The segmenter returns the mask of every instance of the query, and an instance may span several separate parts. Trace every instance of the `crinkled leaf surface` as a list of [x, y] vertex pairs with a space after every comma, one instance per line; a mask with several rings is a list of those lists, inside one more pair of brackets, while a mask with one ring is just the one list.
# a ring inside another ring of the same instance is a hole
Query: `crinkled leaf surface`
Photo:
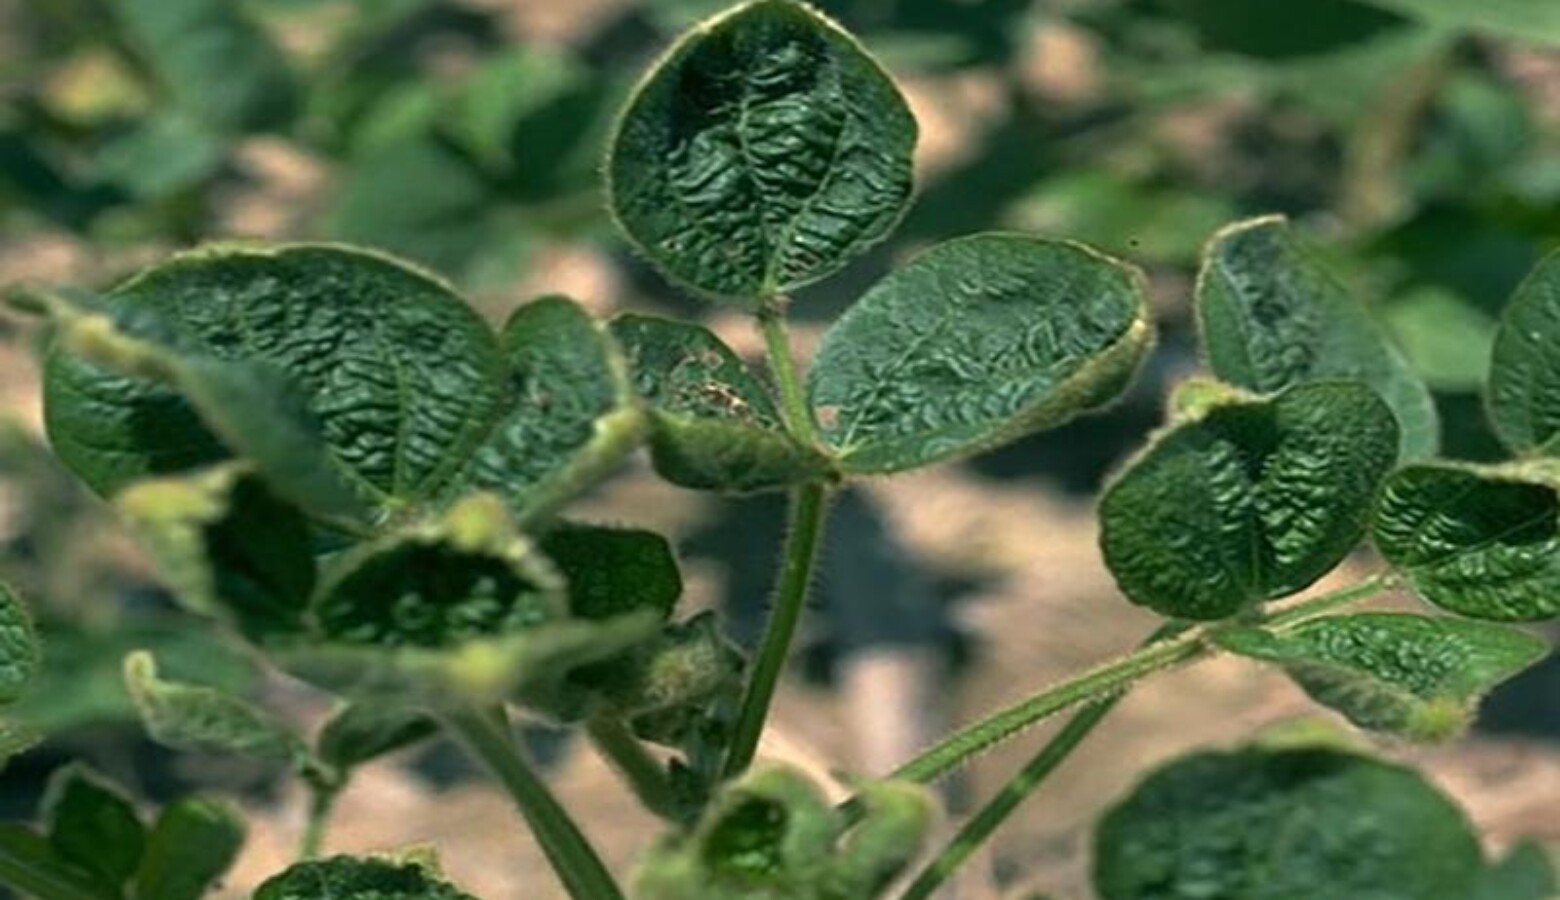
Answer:
[[476, 900], [442, 878], [440, 874], [421, 862], [378, 857], [337, 856], [324, 859], [301, 862], [264, 882], [256, 891], [253, 900]]
[[1502, 621], [1540, 621], [1560, 614], [1560, 471], [1553, 462], [1539, 461], [1492, 466], [1428, 463], [1405, 466], [1387, 479], [1373, 525], [1373, 541], [1383, 557], [1403, 574], [1417, 594], [1441, 608], [1475, 618]]
[[823, 455], [798, 443], [785, 432], [779, 411], [768, 389], [718, 337], [696, 324], [628, 313], [614, 319], [610, 328], [626, 354], [636, 391], [649, 405], [652, 422], [650, 445], [656, 471], [672, 483], [695, 489], [747, 492], [786, 486], [827, 474], [831, 465]]
[[1093, 881], [1102, 900], [1289, 900], [1312, 897], [1417, 898], [1466, 896], [1481, 866], [1479, 845], [1461, 811], [1411, 770], [1332, 749], [1304, 748], [1201, 753], [1179, 759], [1153, 773], [1100, 821], [1095, 834]]
[[345, 703], [336, 709], [321, 728], [316, 740], [316, 754], [322, 762], [340, 772], [344, 772], [380, 756], [404, 748], [431, 736], [438, 731], [436, 723], [423, 712], [393, 704], [373, 703]]
[[1220, 379], [1259, 393], [1271, 393], [1300, 382], [1320, 380], [1360, 380], [1375, 389], [1390, 406], [1400, 425], [1403, 457], [1412, 459], [1433, 456], [1439, 443], [1439, 421], [1427, 387], [1365, 309], [1336, 277], [1309, 255], [1283, 217], [1271, 216], [1238, 223], [1219, 232], [1206, 249], [1196, 291], [1198, 320], [1210, 367]]
[[281, 722], [243, 699], [216, 688], [165, 680], [159, 676], [155, 659], [149, 652], [135, 652], [124, 660], [125, 685], [147, 731], [153, 740], [172, 748], [241, 754], [296, 765], [306, 754], [302, 741]]
[[1418, 18], [1432, 24], [1521, 40], [1560, 44], [1560, 8], [1550, 3], [1531, 0], [1489, 0], [1472, 4], [1464, 0], [1366, 0], [1374, 5]]
[[70, 764], [51, 775], [42, 804], [45, 827], [49, 842], [60, 858], [92, 875], [97, 882], [106, 887], [117, 888], [133, 876], [138, 868], [145, 847], [146, 831], [133, 806], [121, 791], [79, 764]]
[[1471, 719], [1476, 705], [1485, 693], [1539, 660], [1549, 651], [1546, 643], [1536, 636], [1504, 626], [1463, 620], [1388, 613], [1365, 613], [1315, 619], [1281, 632], [1245, 627], [1214, 634], [1217, 644], [1238, 654], [1278, 663], [1317, 701], [1339, 712], [1361, 727], [1397, 733], [1420, 740], [1441, 740], [1459, 735]]
[[1517, 452], [1555, 455], [1555, 439], [1560, 433], [1560, 251], [1543, 259], [1518, 288], [1504, 312], [1495, 340], [1489, 376], [1488, 411], [1495, 431], [1506, 445]]
[[499, 417], [476, 449], [457, 486], [492, 490], [505, 498], [516, 513], [527, 519], [542, 516], [608, 471], [636, 446], [643, 428], [622, 357], [609, 335], [575, 301], [552, 295], [522, 306], [512, 315], [503, 332], [502, 351], [508, 364]]
[[297, 509], [277, 499], [245, 463], [227, 463], [183, 476], [154, 478], [136, 483], [119, 494], [114, 503], [148, 551], [179, 602], [192, 611], [229, 620], [252, 639], [299, 631], [315, 583], [316, 567], [306, 519]]
[[1101, 545], [1108, 566], [1126, 597], [1165, 615], [1199, 620], [1227, 617], [1252, 604], [1298, 592], [1332, 569], [1358, 542], [1366, 528], [1378, 487], [1397, 456], [1398, 431], [1391, 412], [1372, 390], [1360, 384], [1317, 382], [1294, 386], [1273, 397], [1217, 403], [1159, 434], [1108, 488], [1100, 503]]
[[0, 580], [0, 705], [9, 704], [19, 698], [37, 673], [41, 662], [40, 647], [30, 614], [20, 599], [8, 585]]
[[1124, 390], [1152, 342], [1140, 272], [1079, 245], [1014, 234], [983, 234], [949, 241], [930, 249], [871, 288], [826, 334], [807, 378], [808, 399], [824, 439], [847, 472], [875, 473], [899, 471], [984, 450], [1061, 422], [1115, 398]]
[[651, 610], [661, 621], [669, 617], [682, 591], [682, 580], [672, 548], [663, 536], [641, 529], [564, 523], [549, 531], [541, 540], [541, 550], [558, 570], [567, 586], [569, 611], [572, 616], [600, 620], [640, 610]]
[[622, 114], [607, 165], [610, 204], [621, 227], [645, 255], [669, 276], [706, 296], [751, 304], [826, 276], [888, 234], [906, 206], [911, 190], [916, 123], [892, 81], [856, 41], [814, 10], [793, 0], [755, 0], [696, 26], [650, 71]]
[[147, 837], [146, 851], [135, 878], [136, 897], [160, 900], [200, 900], [233, 864], [244, 842], [246, 830], [242, 816], [227, 803], [210, 798], [188, 797], [173, 801], [163, 809]]

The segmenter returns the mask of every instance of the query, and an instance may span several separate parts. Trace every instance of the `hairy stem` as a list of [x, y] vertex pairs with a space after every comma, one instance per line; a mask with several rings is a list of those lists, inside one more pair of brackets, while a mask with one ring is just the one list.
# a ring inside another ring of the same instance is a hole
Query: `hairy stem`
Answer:
[[636, 796], [647, 809], [659, 816], [670, 819], [675, 817], [677, 811], [673, 792], [664, 769], [656, 759], [650, 755], [621, 719], [604, 715], [591, 718], [587, 724], [587, 730], [594, 744], [624, 778]]
[[522, 755], [514, 740], [505, 712], [465, 709], [445, 716], [446, 728], [464, 743], [472, 754], [483, 762], [506, 789], [529, 825], [543, 851], [571, 897], [577, 900], [622, 900], [621, 891], [596, 852], [571, 818]]
[[[1150, 674], [1178, 667], [1215, 653], [1217, 648], [1205, 638], [1215, 625], [1207, 625], [1188, 632], [1176, 638], [1147, 647], [1034, 695], [956, 732], [901, 766], [891, 777], [929, 783], [982, 752], [1046, 718], [1077, 703], [1098, 699], [1121, 689]], [[1343, 589], [1298, 602], [1268, 617], [1263, 623], [1273, 628], [1291, 625], [1327, 611], [1363, 600], [1396, 585], [1391, 576], [1377, 576]]]
[[817, 435], [804, 395], [803, 387], [790, 348], [788, 331], [783, 313], [767, 306], [758, 315], [759, 326], [765, 342], [767, 358], [781, 401], [781, 412], [788, 432], [802, 443], [810, 445], [816, 443]]

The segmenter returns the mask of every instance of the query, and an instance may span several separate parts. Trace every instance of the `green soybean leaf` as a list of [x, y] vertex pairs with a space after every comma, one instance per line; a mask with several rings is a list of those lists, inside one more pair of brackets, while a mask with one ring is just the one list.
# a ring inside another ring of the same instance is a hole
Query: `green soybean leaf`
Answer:
[[512, 315], [503, 332], [503, 352], [508, 362], [506, 388], [495, 422], [476, 449], [457, 487], [488, 489], [503, 497], [524, 521], [546, 516], [562, 502], [611, 471], [638, 443], [644, 430], [643, 416], [634, 401], [624, 362], [609, 334], [574, 301], [554, 295], [525, 304]]
[[1478, 3], [1469, 3], [1464, 0], [1366, 0], [1376, 6], [1418, 18], [1434, 25], [1462, 30], [1468, 30], [1516, 40], [1560, 44], [1560, 8], [1548, 3], [1531, 0], [1490, 0]]
[[1560, 251], [1543, 259], [1518, 288], [1504, 312], [1494, 342], [1489, 379], [1488, 410], [1496, 433], [1514, 452], [1555, 455], [1556, 436], [1560, 428], [1560, 350], [1560, 327], [1556, 323], [1556, 313], [1560, 308]]
[[1273, 397], [1211, 404], [1200, 416], [1182, 421], [1161, 432], [1109, 486], [1100, 503], [1101, 545], [1107, 564], [1126, 597], [1165, 615], [1193, 619], [1219, 619], [1256, 603], [1297, 593], [1330, 570], [1358, 543], [1368, 523], [1376, 492], [1397, 457], [1398, 431], [1391, 412], [1373, 391], [1361, 384], [1317, 382], [1296, 385]]
[[82, 869], [59, 855], [48, 841], [23, 826], [0, 822], [0, 883], [29, 896], [56, 898], [63, 900], [120, 900], [121, 894], [117, 887], [105, 886], [95, 879], [91, 871]]
[[192, 611], [229, 621], [253, 640], [300, 630], [315, 581], [315, 560], [306, 521], [299, 511], [273, 496], [245, 463], [228, 463], [183, 476], [147, 479], [128, 487], [114, 503], [148, 551], [179, 602]]
[[390, 704], [345, 703], [338, 707], [322, 726], [316, 741], [316, 754], [322, 762], [340, 772], [345, 772], [374, 759], [424, 740], [437, 732], [437, 724], [423, 712]]
[[1220, 379], [1259, 393], [1272, 393], [1296, 383], [1319, 380], [1357, 380], [1366, 383], [1383, 397], [1399, 421], [1403, 458], [1414, 459], [1434, 456], [1439, 442], [1439, 422], [1428, 388], [1346, 287], [1307, 253], [1282, 216], [1269, 216], [1237, 223], [1218, 232], [1205, 250], [1196, 290], [1198, 323], [1210, 367]]
[[1048, 428], [1115, 398], [1125, 389], [1152, 342], [1140, 272], [1080, 245], [1015, 234], [983, 234], [949, 241], [930, 249], [876, 284], [826, 333], [807, 380], [808, 398], [825, 442], [834, 449], [845, 472], [893, 473], [989, 449], [1038, 429]]
[[652, 611], [661, 622], [668, 618], [682, 592], [682, 580], [673, 551], [664, 537], [646, 530], [564, 523], [549, 531], [541, 540], [541, 551], [559, 571], [567, 587], [570, 615], [596, 621], [641, 610]]
[[1560, 894], [1560, 881], [1549, 853], [1543, 846], [1531, 841], [1523, 841], [1510, 850], [1503, 859], [1486, 867], [1479, 878], [1472, 895], [1472, 900], [1551, 900]]
[[2, 771], [11, 758], [35, 747], [44, 740], [44, 734], [32, 726], [0, 717], [0, 771]]
[[1386, 613], [1368, 613], [1315, 619], [1279, 633], [1248, 627], [1218, 632], [1213, 638], [1220, 646], [1238, 654], [1279, 664], [1318, 702], [1336, 710], [1361, 727], [1401, 734], [1416, 740], [1440, 741], [1460, 735], [1474, 716], [1477, 704], [1487, 692], [1543, 658], [1550, 649], [1541, 638], [1503, 626], [1457, 619]]
[[[124, 376], [145, 354], [109, 371], [71, 351], [91, 348], [93, 333], [105, 330], [90, 317], [76, 340], [57, 340], [45, 369], [45, 416], [51, 440], [62, 459], [98, 492], [111, 495], [131, 481], [214, 461], [226, 455], [213, 430], [262, 467], [279, 490], [289, 457], [268, 451], [280, 431], [307, 429], [277, 413], [244, 427], [246, 414], [302, 408], [315, 425], [333, 475], [374, 504], [393, 509], [432, 495], [464, 463], [491, 423], [498, 403], [503, 364], [490, 329], [448, 286], [420, 270], [370, 252], [329, 245], [286, 245], [270, 249], [220, 246], [182, 254], [131, 279], [108, 294], [104, 309], [125, 330], [150, 322], [163, 331], [157, 345], [191, 364], [169, 366], [164, 356], [150, 360], [202, 413], [166, 384]], [[287, 498], [308, 509], [318, 501], [313, 483], [297, 485]], [[306, 447], [297, 448], [303, 467], [313, 471]], [[265, 382], [288, 388], [267, 393]], [[114, 348], [91, 356], [102, 362]]]
[[712, 298], [751, 305], [829, 275], [893, 229], [910, 198], [916, 123], [890, 78], [856, 41], [824, 16], [794, 0], [754, 0], [696, 26], [663, 57], [637, 89], [620, 118], [606, 167], [609, 203], [623, 231], [653, 263], [675, 281]]
[[1302, 748], [1200, 753], [1178, 759], [1151, 774], [1100, 821], [1094, 837], [1094, 886], [1103, 900], [1289, 900], [1301, 897], [1399, 898], [1466, 897], [1482, 865], [1478, 843], [1461, 811], [1412, 770], [1332, 749]]
[[146, 830], [130, 801], [117, 789], [78, 763], [60, 768], [51, 776], [41, 803], [48, 841], [59, 858], [91, 874], [96, 882], [115, 891], [135, 874], [144, 850]]
[[443, 879], [439, 873], [423, 862], [390, 858], [337, 856], [324, 859], [301, 862], [261, 884], [254, 896], [254, 900], [477, 900]]
[[38, 672], [41, 662], [39, 642], [30, 614], [20, 599], [8, 585], [0, 580], [0, 705], [9, 704], [19, 699]]
[[149, 652], [134, 652], [124, 659], [125, 686], [149, 735], [158, 743], [177, 749], [238, 754], [295, 765], [303, 759], [305, 750], [301, 740], [279, 721], [246, 701], [216, 688], [160, 679], [155, 660]]
[[784, 487], [828, 475], [831, 465], [823, 455], [796, 442], [786, 433], [770, 391], [721, 340], [697, 324], [627, 313], [612, 320], [611, 331], [624, 349], [637, 392], [648, 403], [651, 417], [650, 448], [655, 469], [664, 479], [684, 487], [740, 493]]
[[1428, 463], [1405, 466], [1387, 480], [1373, 524], [1373, 541], [1384, 558], [1405, 575], [1413, 590], [1431, 604], [1469, 617], [1501, 621], [1532, 621], [1560, 616], [1560, 498], [1560, 468], [1548, 460], [1492, 466]]
[[135, 876], [136, 897], [159, 900], [200, 900], [233, 864], [244, 842], [246, 831], [242, 816], [227, 803], [209, 798], [192, 797], [175, 800], [163, 809], [147, 837], [145, 855]]
[[232, 132], [263, 130], [284, 125], [296, 111], [299, 91], [282, 53], [261, 27], [244, 13], [242, 6], [223, 0], [123, 0], [113, 5], [137, 51], [177, 107], [217, 130]]

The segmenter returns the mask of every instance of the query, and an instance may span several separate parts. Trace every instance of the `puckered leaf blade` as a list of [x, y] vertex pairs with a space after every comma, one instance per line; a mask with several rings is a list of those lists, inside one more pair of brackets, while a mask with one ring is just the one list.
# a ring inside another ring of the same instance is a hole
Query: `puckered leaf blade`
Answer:
[[658, 62], [631, 98], [620, 119], [606, 167], [609, 202], [623, 231], [658, 268], [679, 282], [711, 298], [751, 304], [827, 276], [888, 233], [903, 213], [911, 192], [916, 123], [889, 77], [855, 40], [822, 15], [794, 0], [754, 0], [696, 26]]
[[1491, 422], [1499, 438], [1515, 452], [1557, 456], [1556, 445], [1560, 432], [1560, 304], [1560, 251], [1543, 259], [1518, 288], [1504, 311], [1495, 339], [1490, 368], [1487, 402]]
[[427, 863], [414, 859], [337, 856], [330, 858], [300, 862], [260, 885], [253, 900], [392, 900], [476, 900], [447, 881]]
[[979, 452], [1064, 421], [1114, 399], [1126, 388], [1152, 343], [1140, 272], [1079, 245], [1016, 234], [992, 233], [956, 239], [930, 249], [875, 285], [827, 332], [807, 378], [808, 399], [825, 443], [836, 452], [842, 470], [855, 473], [888, 473]]
[[1399, 734], [1418, 740], [1445, 740], [1459, 735], [1470, 721], [1481, 696], [1545, 656], [1549, 647], [1538, 637], [1502, 626], [1456, 619], [1385, 613], [1366, 613], [1315, 619], [1281, 632], [1244, 627], [1216, 633], [1213, 640], [1234, 653], [1279, 664], [1318, 702], [1336, 710], [1361, 727]]
[[1273, 397], [1212, 402], [1162, 432], [1109, 486], [1100, 503], [1101, 545], [1107, 564], [1126, 597], [1165, 615], [1194, 619], [1223, 619], [1253, 604], [1298, 592], [1329, 571], [1357, 544], [1365, 530], [1378, 487], [1397, 457], [1398, 431], [1391, 412], [1372, 390], [1360, 384], [1318, 382], [1296, 385]]
[[124, 662], [125, 685], [148, 733], [158, 743], [177, 749], [231, 753], [298, 766], [306, 752], [301, 740], [278, 720], [244, 700], [216, 688], [173, 681], [160, 677], [154, 657], [145, 651], [128, 655]]
[[1318, 891], [1337, 897], [1465, 897], [1482, 865], [1478, 842], [1461, 811], [1411, 770], [1332, 749], [1302, 748], [1267, 750], [1253, 748], [1230, 752], [1199, 753], [1176, 760], [1148, 776], [1131, 795], [1103, 816], [1095, 833], [1093, 883], [1102, 900], [1189, 900], [1213, 897], [1258, 900], [1316, 896]]
[[1392, 409], [1400, 425], [1403, 458], [1416, 459], [1434, 455], [1439, 442], [1439, 423], [1432, 398], [1425, 384], [1346, 287], [1307, 253], [1282, 216], [1269, 216], [1238, 223], [1219, 232], [1205, 250], [1196, 292], [1199, 328], [1210, 367], [1221, 380], [1260, 393], [1272, 393], [1296, 383], [1320, 380], [1360, 380], [1375, 389]]

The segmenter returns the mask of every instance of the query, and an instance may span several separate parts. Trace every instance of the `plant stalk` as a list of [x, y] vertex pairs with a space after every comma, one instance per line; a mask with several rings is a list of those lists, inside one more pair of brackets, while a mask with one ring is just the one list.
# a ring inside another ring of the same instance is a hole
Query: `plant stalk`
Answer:
[[310, 794], [310, 801], [308, 815], [300, 843], [299, 856], [301, 860], [315, 859], [321, 855], [330, 820], [337, 800], [344, 785], [338, 782], [320, 782], [316, 783], [311, 781], [308, 786]]
[[790, 347], [788, 329], [782, 312], [767, 305], [758, 314], [758, 322], [765, 342], [767, 358], [781, 401], [781, 413], [788, 432], [799, 441], [810, 446], [817, 443], [817, 434], [804, 394], [802, 382], [796, 368]]
[[464, 709], [446, 716], [444, 720], [447, 729], [464, 743], [472, 754], [483, 762], [507, 790], [569, 894], [575, 900], [622, 900], [622, 892], [598, 855], [572, 819], [524, 758], [510, 731], [507, 716], [500, 708], [495, 714], [484, 710]]
[[635, 795], [646, 808], [662, 818], [675, 819], [677, 811], [676, 802], [667, 775], [658, 761], [650, 755], [621, 719], [600, 714], [587, 722], [587, 730], [594, 744], [624, 778]]

